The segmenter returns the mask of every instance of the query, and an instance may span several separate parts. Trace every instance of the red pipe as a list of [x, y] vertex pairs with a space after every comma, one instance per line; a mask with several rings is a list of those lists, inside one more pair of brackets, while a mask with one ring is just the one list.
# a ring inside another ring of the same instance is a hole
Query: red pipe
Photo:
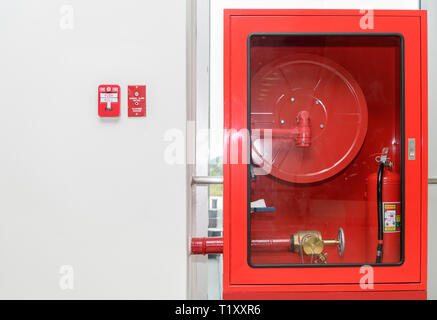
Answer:
[[255, 139], [262, 138], [264, 140], [265, 130], [271, 130], [272, 138], [277, 139], [293, 139], [295, 142], [297, 147], [311, 147], [311, 137], [310, 116], [308, 111], [300, 111], [297, 115], [296, 119], [297, 123], [297, 126], [291, 129], [283, 129], [279, 128], [267, 129], [260, 129], [260, 133], [255, 130], [252, 133], [252, 138]]
[[289, 238], [287, 239], [272, 239], [252, 240], [251, 243], [251, 250], [256, 251], [289, 251], [290, 247], [290, 240]]
[[195, 255], [216, 254], [222, 254], [223, 252], [223, 239], [222, 237], [219, 237], [215, 238], [192, 238], [191, 241], [191, 254]]
[[[223, 254], [223, 237], [218, 237], [216, 238], [192, 238], [191, 243], [191, 254], [194, 255], [217, 254]], [[287, 239], [278, 239], [256, 240], [251, 240], [251, 249], [255, 251], [290, 251], [290, 238]]]
[[310, 147], [311, 145], [311, 136], [310, 119], [309, 112], [307, 111], [300, 111], [297, 116], [297, 127], [295, 128], [297, 131], [297, 135], [295, 139], [297, 148], [298, 147]]

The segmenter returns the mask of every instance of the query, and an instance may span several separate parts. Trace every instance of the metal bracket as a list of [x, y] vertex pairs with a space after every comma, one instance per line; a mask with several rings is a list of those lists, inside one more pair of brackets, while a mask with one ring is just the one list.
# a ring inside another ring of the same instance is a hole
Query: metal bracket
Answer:
[[206, 185], [223, 184], [223, 177], [221, 176], [193, 176], [192, 178], [191, 185]]
[[415, 160], [416, 158], [415, 156], [416, 154], [415, 139], [413, 138], [409, 138], [408, 141], [408, 160]]
[[392, 168], [393, 167], [393, 163], [388, 156], [389, 150], [389, 149], [390, 148], [386, 147], [382, 149], [381, 155], [375, 157], [376, 162], [381, 163], [382, 163], [386, 166], [384, 167], [388, 167]]
[[431, 177], [429, 178], [428, 179], [428, 184], [437, 184], [437, 177]]

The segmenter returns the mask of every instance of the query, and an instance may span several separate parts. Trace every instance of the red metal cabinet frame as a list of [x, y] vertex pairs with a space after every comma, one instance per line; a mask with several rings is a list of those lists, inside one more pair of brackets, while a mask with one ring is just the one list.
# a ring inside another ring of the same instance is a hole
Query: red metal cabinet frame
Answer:
[[[373, 10], [374, 28], [363, 30], [360, 25], [363, 14], [358, 10], [224, 10], [224, 126], [225, 130], [224, 145], [225, 149], [224, 166], [224, 298], [268, 298], [303, 299], [356, 298], [421, 299], [426, 298], [427, 264], [427, 110], [427, 46], [426, 11], [393, 11]], [[296, 268], [254, 268], [248, 265], [247, 170], [245, 159], [247, 151], [247, 140], [242, 133], [248, 127], [247, 102], [247, 40], [249, 35], [256, 32], [275, 33], [379, 33], [401, 34], [404, 40], [404, 76], [405, 126], [404, 153], [407, 153], [406, 141], [410, 138], [416, 138], [416, 161], [405, 160], [405, 229], [404, 262], [398, 266], [374, 266], [374, 289], [362, 290], [360, 280], [363, 275], [359, 266], [334, 266], [323, 268], [300, 267]], [[239, 150], [238, 164], [231, 158], [232, 150]]]

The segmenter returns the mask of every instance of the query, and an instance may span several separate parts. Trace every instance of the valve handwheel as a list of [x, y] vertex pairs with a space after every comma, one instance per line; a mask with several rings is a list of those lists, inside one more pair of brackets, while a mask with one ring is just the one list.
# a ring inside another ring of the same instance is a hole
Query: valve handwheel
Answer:
[[264, 143], [259, 139], [252, 139], [252, 159], [255, 164], [268, 169], [273, 176], [286, 181], [296, 183], [311, 183], [321, 181], [331, 177], [343, 170], [357, 155], [365, 139], [368, 123], [368, 114], [366, 100], [360, 87], [349, 72], [334, 61], [317, 55], [301, 54], [277, 59], [263, 67], [252, 76], [251, 91], [251, 129], [289, 129], [296, 127], [296, 118], [299, 112], [305, 111], [309, 113], [311, 136], [311, 141], [308, 147], [297, 146], [292, 140], [284, 138], [272, 140], [272, 148], [264, 148]]
[[338, 253], [341, 258], [344, 254], [345, 248], [345, 237], [344, 232], [342, 228], [339, 228], [338, 234], [337, 236], [338, 246], [337, 244], [338, 252]]

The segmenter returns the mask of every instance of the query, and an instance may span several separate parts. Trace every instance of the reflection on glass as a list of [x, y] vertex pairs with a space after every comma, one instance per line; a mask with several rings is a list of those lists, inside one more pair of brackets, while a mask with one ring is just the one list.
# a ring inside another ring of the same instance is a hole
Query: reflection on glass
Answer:
[[396, 35], [319, 35], [255, 34], [250, 36], [249, 57], [250, 68], [248, 83], [250, 90], [248, 110], [250, 114], [251, 146], [251, 163], [248, 168], [250, 195], [248, 207], [250, 237], [248, 245], [250, 265], [257, 266], [312, 264], [322, 265], [337, 264], [399, 263], [401, 259], [402, 203], [401, 199], [402, 63], [402, 39]]

